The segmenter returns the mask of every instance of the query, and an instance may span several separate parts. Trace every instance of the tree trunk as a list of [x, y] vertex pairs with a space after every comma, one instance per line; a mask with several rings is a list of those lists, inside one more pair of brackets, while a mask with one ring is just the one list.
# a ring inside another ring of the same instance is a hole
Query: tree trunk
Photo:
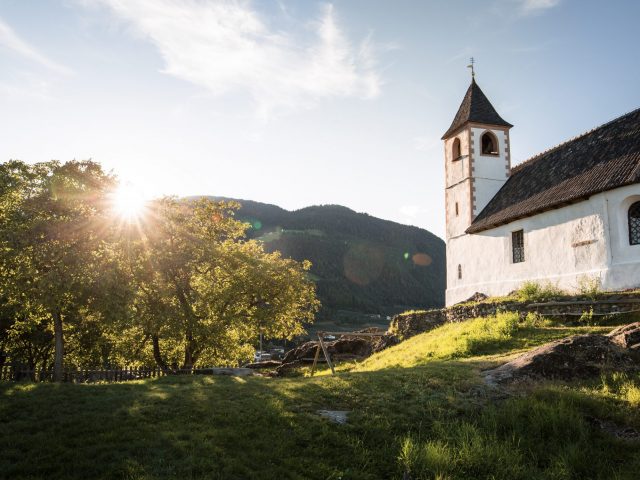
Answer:
[[195, 344], [192, 332], [188, 331], [186, 335], [184, 362], [182, 368], [185, 369], [191, 370], [195, 362], [195, 352], [194, 354]]
[[193, 337], [193, 326], [198, 322], [198, 318], [195, 314], [184, 289], [174, 279], [175, 290], [178, 300], [183, 310], [187, 323], [185, 341], [186, 339], [184, 360], [182, 369], [192, 369], [197, 359], [196, 348], [196, 344]]
[[54, 359], [53, 380], [57, 382], [61, 382], [63, 378], [63, 364], [64, 350], [63, 327], [62, 317], [59, 311], [55, 310], [53, 313], [54, 327], [54, 334], [55, 344]]
[[153, 352], [154, 359], [157, 365], [166, 373], [169, 369], [161, 354], [159, 342], [159, 335], [154, 334], [150, 337], [152, 338]]

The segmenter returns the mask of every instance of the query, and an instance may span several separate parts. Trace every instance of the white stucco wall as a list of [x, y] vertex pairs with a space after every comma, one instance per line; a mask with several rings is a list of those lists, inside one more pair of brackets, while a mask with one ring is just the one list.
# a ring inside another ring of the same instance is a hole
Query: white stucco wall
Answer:
[[[471, 168], [471, 161], [469, 139], [469, 129], [464, 128], [456, 136], [449, 138], [445, 141], [445, 159], [446, 187], [445, 194], [446, 216], [446, 234], [447, 238], [463, 235], [470, 224], [472, 216], [471, 207], [471, 191], [473, 183], [470, 176]], [[453, 158], [452, 152], [455, 139], [460, 141], [461, 158]], [[456, 215], [456, 203], [459, 207]]]
[[640, 287], [640, 245], [629, 245], [628, 210], [631, 205], [640, 200], [640, 185], [631, 185], [608, 192], [605, 196], [606, 200], [610, 240], [610, 248], [609, 269], [604, 273], [603, 286], [612, 290]]
[[[472, 175], [474, 178], [474, 216], [480, 213], [507, 180], [509, 171], [508, 148], [508, 134], [504, 131], [497, 129], [471, 128], [471, 138], [473, 155], [472, 168]], [[487, 131], [491, 131], [498, 140], [498, 155], [482, 155], [481, 140], [482, 135]]]
[[[599, 277], [604, 289], [615, 290], [640, 286], [640, 245], [629, 246], [627, 215], [628, 207], [634, 202], [640, 200], [640, 185], [632, 185], [592, 196], [587, 200], [558, 209], [549, 211], [477, 234], [447, 239], [447, 283], [446, 304], [450, 305], [465, 300], [477, 291], [491, 296], [504, 295], [518, 288], [524, 281], [531, 280], [544, 282], [549, 281], [566, 290], [577, 290], [581, 277]], [[520, 229], [524, 231], [525, 261], [521, 263], [512, 263], [511, 233]], [[462, 280], [458, 279], [458, 265], [462, 265]]]

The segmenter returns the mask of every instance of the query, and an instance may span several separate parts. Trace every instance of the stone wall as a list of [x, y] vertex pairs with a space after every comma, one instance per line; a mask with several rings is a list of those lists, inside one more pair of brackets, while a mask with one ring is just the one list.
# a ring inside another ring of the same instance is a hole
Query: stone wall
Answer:
[[397, 315], [392, 320], [388, 331], [404, 339], [433, 329], [445, 323], [459, 322], [475, 318], [493, 316], [500, 312], [516, 312], [523, 316], [533, 311], [548, 317], [565, 320], [569, 323], [577, 321], [582, 315], [591, 312], [595, 316], [626, 314], [632, 319], [640, 316], [640, 293], [613, 293], [600, 295], [597, 300], [577, 296], [555, 298], [550, 301], [539, 303], [522, 302], [514, 300], [509, 300], [497, 302], [485, 301], [458, 304], [447, 308], [405, 313]]

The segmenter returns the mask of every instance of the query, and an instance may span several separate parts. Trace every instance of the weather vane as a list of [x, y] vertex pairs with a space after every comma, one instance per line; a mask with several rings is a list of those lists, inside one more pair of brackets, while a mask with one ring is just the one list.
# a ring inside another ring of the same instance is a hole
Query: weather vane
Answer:
[[475, 78], [475, 74], [474, 67], [475, 61], [473, 57], [470, 58], [470, 64], [466, 67], [469, 68], [471, 69], [472, 80], [473, 79]]

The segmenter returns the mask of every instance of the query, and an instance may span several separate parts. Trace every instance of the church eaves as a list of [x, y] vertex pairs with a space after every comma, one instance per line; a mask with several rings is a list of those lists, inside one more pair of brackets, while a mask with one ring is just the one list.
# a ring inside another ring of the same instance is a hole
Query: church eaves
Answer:
[[508, 180], [474, 220], [466, 233], [477, 233], [549, 210], [584, 200], [595, 194], [632, 184], [640, 183], [640, 112], [639, 108], [540, 154], [514, 167]]
[[472, 122], [496, 126], [512, 127], [512, 125], [501, 118], [488, 99], [472, 77], [472, 82], [468, 89], [456, 115], [451, 125], [441, 139], [445, 139], [467, 123]]

